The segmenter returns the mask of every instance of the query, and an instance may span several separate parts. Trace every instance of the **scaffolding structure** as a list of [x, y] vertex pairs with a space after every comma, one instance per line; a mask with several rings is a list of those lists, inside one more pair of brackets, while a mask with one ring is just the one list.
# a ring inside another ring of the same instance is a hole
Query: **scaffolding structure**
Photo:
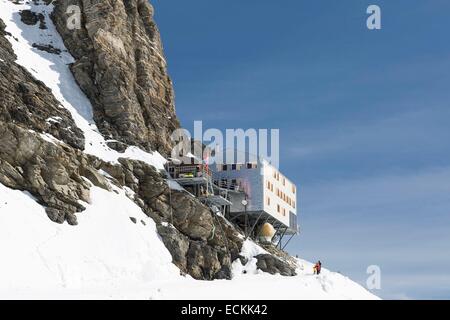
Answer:
[[213, 183], [213, 174], [206, 164], [184, 164], [176, 165], [172, 163], [168, 163], [165, 168], [172, 178], [176, 182], [200, 200], [201, 202], [210, 207], [217, 207], [225, 210], [226, 207], [231, 205], [231, 203], [228, 199], [228, 189], [223, 188]]
[[[247, 205], [244, 204], [245, 210], [241, 212], [231, 212], [230, 208], [233, 203], [231, 198], [237, 201], [247, 202], [248, 196], [243, 185], [237, 184], [230, 184], [215, 178], [213, 173], [206, 164], [175, 164], [169, 161], [166, 165], [166, 170], [172, 179], [197, 198], [204, 204], [213, 209], [219, 209], [223, 216], [229, 221], [239, 228], [244, 233], [246, 238], [250, 238], [258, 240], [260, 227], [265, 223], [270, 223], [275, 228], [276, 232], [274, 237], [275, 243], [280, 249], [284, 249], [294, 235], [298, 233], [297, 227], [287, 226], [265, 211], [247, 211]], [[286, 236], [290, 236], [287, 241], [283, 244], [283, 240]]]

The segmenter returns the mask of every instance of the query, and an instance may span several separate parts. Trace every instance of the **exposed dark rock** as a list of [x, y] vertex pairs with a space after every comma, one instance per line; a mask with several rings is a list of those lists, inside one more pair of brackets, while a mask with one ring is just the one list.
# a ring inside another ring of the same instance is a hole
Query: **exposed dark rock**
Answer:
[[81, 167], [80, 170], [80, 175], [84, 176], [85, 177], [89, 180], [91, 181], [94, 186], [99, 187], [106, 190], [111, 191], [111, 188], [106, 178], [102, 175], [95, 169], [93, 167], [87, 166], [85, 167]]
[[158, 232], [167, 248], [171, 253], [174, 263], [182, 270], [187, 271], [187, 254], [189, 249], [190, 243], [189, 238], [180, 233], [177, 229], [171, 226], [159, 224], [157, 227]]
[[61, 52], [61, 50], [57, 48], [53, 47], [55, 46], [45, 44], [41, 44], [33, 43], [32, 46], [37, 49], [43, 51], [53, 54], [59, 55]]
[[65, 214], [62, 212], [54, 208], [47, 208], [46, 211], [47, 214], [50, 219], [54, 222], [62, 224], [65, 220]]
[[39, 135], [13, 123], [6, 123], [0, 120], [0, 160], [0, 183], [12, 188], [29, 191], [39, 202], [47, 207], [47, 215], [54, 221], [60, 223], [67, 221], [71, 224], [76, 224], [76, 220], [73, 214], [84, 210], [83, 206], [78, 201], [90, 202], [89, 187], [79, 174], [79, 167], [88, 166], [88, 160], [81, 151], [70, 147], [52, 143], [42, 139]]
[[221, 270], [221, 264], [218, 257], [218, 253], [215, 249], [200, 242], [192, 241], [190, 245], [187, 255], [187, 269], [190, 275], [197, 279], [214, 279], [216, 274]]
[[246, 265], [248, 263], [248, 259], [247, 258], [240, 255], [239, 254], [238, 258], [240, 261], [242, 265]]
[[[198, 279], [223, 279], [231, 277], [231, 264], [239, 255], [242, 245], [242, 241], [237, 231], [227, 223], [221, 217], [213, 215], [209, 208], [200, 203], [197, 199], [186, 193], [169, 189], [164, 174], [160, 173], [156, 169], [141, 162], [123, 158], [118, 160], [122, 166], [107, 164], [100, 168], [119, 181], [123, 181], [126, 186], [133, 190], [136, 194], [135, 202], [142, 208], [144, 212], [158, 223], [158, 231], [163, 241], [171, 253], [175, 264], [184, 272]], [[168, 223], [174, 226], [163, 226]]]
[[16, 124], [39, 133], [47, 133], [60, 140], [78, 149], [84, 149], [84, 137], [82, 132], [75, 124], [69, 112], [65, 109], [60, 107], [60, 103], [55, 98], [49, 89], [41, 82], [37, 80], [22, 67], [15, 63], [16, 57], [7, 39], [5, 37], [4, 24], [0, 19], [0, 58], [3, 62], [0, 61], [0, 121]]
[[270, 254], [261, 254], [256, 256], [258, 269], [271, 274], [280, 274], [284, 276], [295, 276], [296, 274], [295, 270], [290, 265], [278, 258]]
[[18, 14], [20, 14], [22, 22], [28, 25], [35, 25], [39, 22], [40, 23], [39, 28], [42, 29], [47, 29], [47, 28], [44, 15], [41, 13], [37, 13], [30, 10], [23, 10]]
[[[159, 33], [153, 18], [153, 9], [147, 0], [107, 0], [94, 2], [85, 0], [57, 0], [52, 17], [68, 49], [76, 59], [71, 69], [81, 88], [90, 99], [94, 107], [94, 117], [98, 127], [104, 136], [130, 145], [137, 145], [147, 150], [157, 150], [164, 154], [169, 154], [172, 146], [170, 135], [179, 125], [175, 112], [173, 86], [168, 74]], [[69, 5], [78, 5], [82, 10], [82, 28], [78, 30], [67, 29], [67, 17], [66, 10]], [[123, 150], [124, 146], [112, 142], [110, 146]]]
[[9, 42], [8, 41], [5, 37], [6, 36], [11, 36], [11, 34], [5, 31], [6, 27], [6, 26], [2, 20], [0, 18], [0, 52], [2, 56], [2, 59], [7, 58], [14, 60], [16, 59], [16, 57]]
[[22, 10], [21, 12], [20, 10], [21, 21], [24, 23], [28, 25], [36, 25], [39, 20], [38, 15], [34, 12], [30, 10]]
[[[62, 108], [49, 89], [41, 82], [37, 80], [23, 68], [14, 62], [16, 58], [10, 44], [5, 37], [5, 24], [0, 19], [0, 146], [0, 182], [9, 187], [16, 189], [29, 191], [41, 204], [47, 207], [47, 215], [54, 221], [60, 223], [66, 221], [71, 224], [76, 224], [76, 218], [74, 213], [83, 211], [84, 207], [80, 205], [79, 199], [89, 203], [89, 187], [79, 174], [79, 167], [89, 167], [89, 158], [80, 151], [84, 148], [84, 138], [81, 130], [77, 128], [69, 112]], [[40, 134], [48, 134], [61, 141], [61, 144], [50, 142]]]
[[296, 259], [291, 256], [285, 251], [280, 249], [276, 246], [270, 243], [271, 244], [260, 243], [261, 248], [262, 247], [270, 254], [277, 257], [289, 265], [294, 270], [298, 267], [298, 263]]
[[128, 146], [128, 145], [122, 142], [118, 141], [107, 141], [107, 144], [110, 148], [122, 153], [125, 152]]

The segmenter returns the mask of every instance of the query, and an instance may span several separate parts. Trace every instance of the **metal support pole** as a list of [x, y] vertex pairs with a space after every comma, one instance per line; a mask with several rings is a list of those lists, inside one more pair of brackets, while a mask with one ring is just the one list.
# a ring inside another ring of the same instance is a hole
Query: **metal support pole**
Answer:
[[[279, 233], [280, 228], [279, 226], [276, 230], [274, 238], [275, 238], [278, 233]], [[273, 238], [272, 241], [273, 243]], [[274, 227], [275, 229], [275, 226]]]
[[246, 240], [250, 234], [254, 231], [254, 229], [259, 221], [259, 220], [261, 217], [263, 213], [262, 211], [253, 225], [250, 231], [249, 235], [247, 235]]
[[288, 241], [286, 243], [281, 249], [282, 250], [284, 250], [287, 245], [288, 245], [291, 240], [295, 235], [296, 234], [292, 234]]
[[247, 208], [245, 205], [245, 218], [244, 216], [245, 222], [245, 230], [246, 240], [248, 236], [248, 217], [247, 212]]
[[279, 244], [281, 250], [282, 247], [282, 240], [284, 236], [288, 229], [287, 226], [284, 231], [280, 237]]
[[247, 207], [248, 203], [247, 199], [247, 195], [245, 195], [245, 199], [242, 202], [242, 203], [244, 206], [244, 213], [245, 215], [244, 220], [245, 228], [244, 232], [247, 240], [248, 234], [248, 222]]
[[240, 213], [242, 214], [239, 214], [233, 217], [230, 217], [229, 221], [231, 222], [244, 215], [245, 214]]

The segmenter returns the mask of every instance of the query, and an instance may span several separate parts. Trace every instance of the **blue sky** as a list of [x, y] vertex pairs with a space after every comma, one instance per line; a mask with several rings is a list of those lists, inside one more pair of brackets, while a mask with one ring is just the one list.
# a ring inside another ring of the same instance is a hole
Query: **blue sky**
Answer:
[[[289, 251], [310, 260], [320, 259], [332, 270], [339, 271], [364, 284], [368, 265], [380, 265], [382, 273], [382, 290], [374, 292], [385, 298], [450, 298], [450, 44], [448, 40], [450, 3], [446, 0], [421, 1], [405, 0], [374, 1], [288, 0], [279, 1], [257, 0], [210, 1], [153, 0], [156, 20], [161, 30], [170, 72], [175, 84], [177, 111], [183, 126], [191, 128], [194, 120], [203, 120], [205, 128], [279, 128], [281, 139], [281, 170], [301, 187], [300, 202], [301, 235], [292, 241]], [[370, 31], [366, 28], [366, 8], [371, 4], [380, 5], [382, 12], [382, 30]]]

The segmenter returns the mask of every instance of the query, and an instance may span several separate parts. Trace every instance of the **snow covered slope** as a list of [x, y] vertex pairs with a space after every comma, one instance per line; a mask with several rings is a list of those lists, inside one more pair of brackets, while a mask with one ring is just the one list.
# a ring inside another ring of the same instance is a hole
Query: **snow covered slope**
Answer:
[[[320, 276], [312, 275], [312, 264], [299, 260], [298, 277], [273, 276], [256, 270], [256, 261], [252, 257], [264, 250], [248, 240], [241, 253], [251, 259], [245, 267], [235, 261], [233, 280], [199, 281], [179, 275], [179, 271], [171, 262], [171, 255], [157, 235], [154, 222], [143, 214], [139, 207], [126, 197], [124, 190], [115, 189], [116, 193], [92, 187], [92, 205], [86, 204], [88, 210], [78, 215], [79, 225], [75, 227], [55, 224], [46, 217], [45, 210], [26, 193], [9, 189], [0, 184], [0, 249], [2, 260], [0, 267], [0, 299], [24, 298], [29, 299], [236, 299], [377, 299], [374, 295], [344, 276], [324, 269]], [[136, 224], [129, 218], [136, 218]], [[276, 284], [277, 290], [272, 290]]]
[[[78, 215], [78, 226], [58, 225], [49, 220], [44, 208], [27, 193], [10, 189], [0, 183], [0, 299], [20, 298], [37, 299], [100, 299], [104, 298], [125, 299], [335, 299], [372, 299], [376, 298], [362, 287], [341, 275], [324, 270], [320, 277], [310, 274], [311, 264], [299, 260], [298, 277], [273, 276], [257, 271], [254, 256], [263, 250], [251, 242], [246, 242], [241, 253], [250, 260], [244, 267], [237, 261], [233, 266], [233, 279], [208, 282], [194, 280], [188, 276], [184, 277], [171, 261], [171, 255], [158, 236], [154, 221], [146, 216], [136, 204], [127, 197], [129, 190], [111, 186], [111, 192], [92, 186], [91, 191], [91, 204], [82, 203], [87, 209]], [[63, 107], [70, 111], [78, 127], [83, 131], [86, 138], [86, 151], [106, 161], [117, 161], [118, 156], [141, 160], [161, 169], [165, 160], [157, 153], [148, 153], [131, 146], [124, 154], [120, 154], [106, 146], [106, 142], [97, 129], [92, 117], [92, 106], [75, 82], [67, 64], [73, 61], [49, 17], [53, 5], [15, 4], [7, 0], [0, 0], [0, 17], [11, 34], [8, 38], [12, 45], [18, 58], [17, 62], [50, 88]], [[45, 14], [48, 29], [44, 30], [20, 22], [19, 10], [30, 9]], [[40, 51], [32, 47], [32, 43], [49, 44], [62, 50], [60, 55]], [[62, 143], [53, 138], [49, 137], [55, 143]]]
[[[2, 257], [0, 277], [0, 297], [6, 298], [12, 293], [25, 294], [30, 290], [51, 290], [59, 288], [94, 288], [98, 285], [130, 283], [137, 283], [159, 279], [178, 279], [179, 271], [171, 262], [171, 256], [157, 236], [155, 223], [142, 212], [140, 208], [125, 196], [125, 190], [115, 189], [118, 194], [94, 187], [91, 188], [92, 205], [86, 204], [87, 210], [78, 216], [80, 224], [76, 227], [53, 223], [48, 219], [44, 209], [31, 197], [25, 193], [9, 189], [0, 184], [0, 250]], [[133, 223], [129, 217], [135, 218], [137, 222]]]

